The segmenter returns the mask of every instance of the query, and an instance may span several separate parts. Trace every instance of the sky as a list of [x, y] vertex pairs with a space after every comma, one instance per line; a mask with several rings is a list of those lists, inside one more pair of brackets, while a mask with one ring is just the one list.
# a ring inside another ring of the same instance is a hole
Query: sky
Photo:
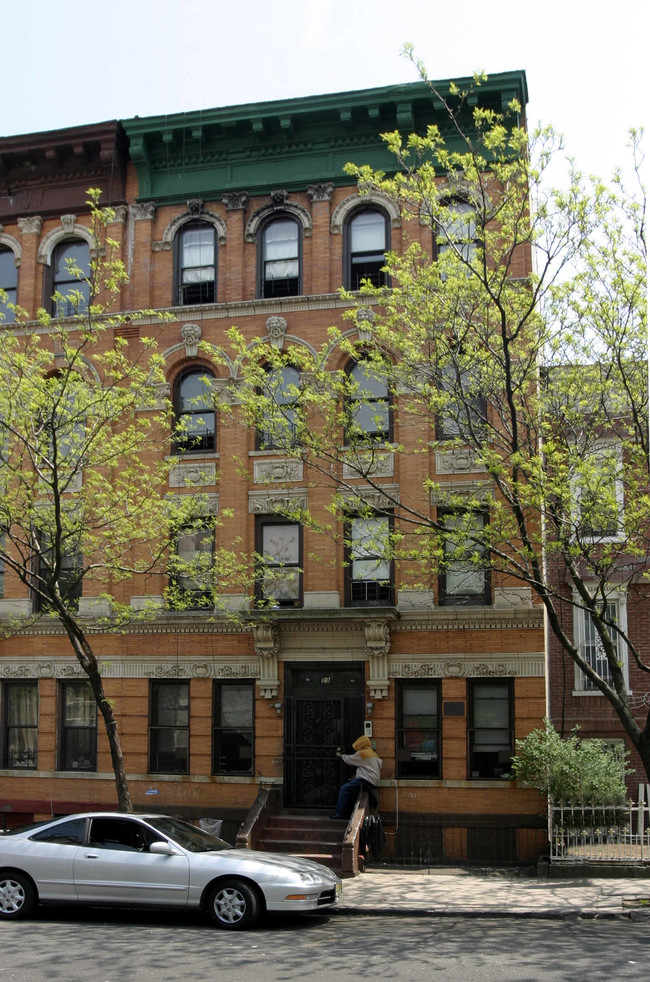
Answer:
[[3, 41], [1, 59], [5, 86], [0, 115], [0, 137], [110, 120], [178, 113], [208, 108], [360, 89], [416, 81], [416, 69], [402, 54], [403, 43], [411, 41], [433, 80], [466, 76], [480, 69], [490, 73], [525, 69], [529, 88], [528, 124], [551, 123], [564, 134], [566, 147], [586, 172], [606, 177], [628, 159], [626, 148], [628, 128], [643, 126], [648, 112], [647, 64], [650, 33], [650, 8], [646, 0], [547, 0], [543, 3], [468, 0], [213, 0], [84, 0], [76, 6], [62, 0], [10, 0], [3, 8]]

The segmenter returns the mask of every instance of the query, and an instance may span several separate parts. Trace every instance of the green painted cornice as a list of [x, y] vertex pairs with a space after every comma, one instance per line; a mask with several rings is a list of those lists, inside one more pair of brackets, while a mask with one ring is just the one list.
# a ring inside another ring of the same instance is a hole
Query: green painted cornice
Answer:
[[[130, 156], [137, 170], [140, 200], [163, 202], [183, 201], [197, 196], [214, 202], [225, 192], [244, 191], [250, 194], [268, 194], [271, 190], [304, 191], [309, 183], [328, 181], [340, 186], [351, 182], [343, 172], [344, 165], [350, 161], [389, 172], [394, 168], [394, 158], [387, 150], [379, 134], [397, 129], [404, 133], [424, 132], [428, 124], [436, 122], [453, 148], [454, 134], [444, 107], [425, 82], [205, 110], [179, 114], [123, 120], [122, 124], [130, 142]], [[501, 111], [514, 96], [525, 107], [528, 97], [525, 72], [517, 71], [490, 76], [468, 100], [468, 110], [477, 103]], [[433, 83], [443, 97], [448, 96], [452, 80]], [[471, 78], [453, 80], [460, 89], [468, 89]]]

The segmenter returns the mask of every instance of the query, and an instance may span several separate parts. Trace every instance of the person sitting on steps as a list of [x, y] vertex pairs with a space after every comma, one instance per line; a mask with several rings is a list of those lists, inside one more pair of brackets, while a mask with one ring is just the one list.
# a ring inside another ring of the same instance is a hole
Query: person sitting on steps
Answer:
[[356, 767], [355, 777], [343, 784], [340, 789], [335, 813], [329, 818], [339, 820], [346, 820], [350, 818], [360, 790], [368, 791], [371, 806], [376, 807], [378, 803], [378, 798], [375, 790], [380, 778], [382, 760], [372, 748], [370, 739], [365, 735], [358, 738], [352, 745], [355, 753], [349, 755], [338, 752], [337, 755], [347, 764]]

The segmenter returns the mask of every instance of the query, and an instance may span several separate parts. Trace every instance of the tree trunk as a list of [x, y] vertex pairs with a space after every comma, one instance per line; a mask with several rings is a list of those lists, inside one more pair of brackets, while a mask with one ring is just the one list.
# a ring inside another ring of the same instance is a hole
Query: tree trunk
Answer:
[[119, 812], [133, 812], [133, 807], [127, 780], [118, 729], [111, 702], [106, 696], [97, 659], [85, 634], [78, 622], [66, 611], [63, 620], [65, 628], [79, 662], [89, 680], [97, 706], [104, 720], [115, 778]]

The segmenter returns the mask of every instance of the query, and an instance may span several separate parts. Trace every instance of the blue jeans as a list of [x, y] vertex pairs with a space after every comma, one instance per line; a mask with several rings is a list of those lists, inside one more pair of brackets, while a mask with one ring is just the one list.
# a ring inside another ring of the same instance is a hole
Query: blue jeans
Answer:
[[341, 786], [339, 793], [336, 809], [336, 815], [341, 818], [350, 818], [360, 790], [374, 790], [374, 786], [362, 779], [358, 778], [354, 778]]

